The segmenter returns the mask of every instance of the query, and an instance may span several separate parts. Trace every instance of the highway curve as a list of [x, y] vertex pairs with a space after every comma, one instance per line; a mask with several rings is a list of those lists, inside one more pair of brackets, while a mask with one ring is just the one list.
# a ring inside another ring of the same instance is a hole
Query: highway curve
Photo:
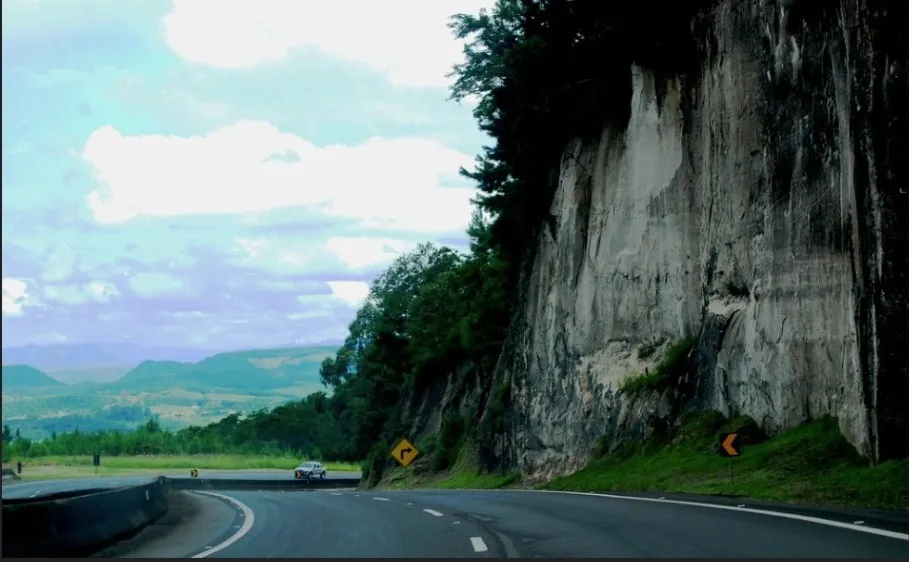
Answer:
[[514, 491], [423, 491], [377, 492], [349, 491], [275, 492], [240, 491], [219, 493], [235, 502], [236, 513], [247, 514], [244, 525], [219, 545], [198, 546], [201, 556], [216, 557], [649, 557], [762, 557], [909, 558], [909, 542], [904, 534], [889, 531], [874, 535], [868, 528], [850, 524], [825, 524], [750, 512], [736, 508], [720, 508], [573, 494]]

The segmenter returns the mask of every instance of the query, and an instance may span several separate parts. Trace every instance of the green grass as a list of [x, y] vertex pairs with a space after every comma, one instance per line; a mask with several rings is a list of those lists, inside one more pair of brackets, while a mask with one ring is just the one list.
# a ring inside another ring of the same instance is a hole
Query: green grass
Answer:
[[840, 434], [835, 420], [825, 419], [812, 422], [787, 432], [776, 438], [744, 447], [740, 457], [732, 459], [733, 477], [731, 483], [728, 476], [729, 460], [716, 452], [719, 432], [731, 428], [730, 423], [710, 413], [691, 414], [672, 442], [654, 445], [635, 443], [598, 459], [577, 473], [557, 479], [540, 487], [544, 489], [582, 491], [650, 491], [732, 495], [756, 499], [844, 506], [906, 509], [909, 505], [909, 460], [891, 461], [874, 466], [859, 456]]
[[[106, 474], [113, 474], [109, 471], [162, 471], [182, 469], [237, 470], [292, 470], [304, 459], [293, 457], [283, 457], [228, 455], [161, 455], [157, 456], [102, 456], [99, 471], [104, 470]], [[52, 468], [60, 469], [59, 472], [68, 472], [64, 469], [86, 469], [93, 474], [92, 456], [46, 456], [24, 459], [23, 476], [30, 471], [48, 472], [53, 473]], [[353, 463], [323, 462], [329, 472], [358, 472], [360, 468], [359, 464]], [[17, 459], [12, 459], [11, 465], [15, 465]]]
[[[893, 509], [907, 509], [909, 505], [909, 459], [888, 462], [873, 466], [850, 446], [841, 435], [835, 420], [828, 418], [811, 422], [768, 440], [749, 417], [727, 420], [717, 412], [701, 411], [687, 413], [671, 436], [657, 436], [646, 442], [633, 442], [596, 459], [585, 469], [537, 487], [550, 490], [618, 492], [669, 492], [737, 496], [750, 499], [822, 505]], [[435, 472], [414, 466], [389, 470], [377, 489], [488, 489], [522, 487], [519, 474], [489, 474], [477, 472], [469, 443], [458, 456], [458, 461], [449, 471]], [[733, 479], [728, 478], [729, 460], [718, 454], [719, 435], [727, 431], [737, 431], [747, 442], [740, 457], [732, 459]]]
[[[627, 377], [619, 382], [618, 389], [623, 392], [632, 393], [650, 390], [659, 390], [683, 374], [686, 369], [688, 355], [696, 343], [696, 339], [688, 338], [675, 343], [668, 348], [664, 356], [651, 372], [647, 372]], [[652, 355], [655, 351], [652, 346], [645, 346], [638, 350], [638, 359], [643, 359]]]
[[496, 489], [508, 487], [520, 481], [520, 475], [516, 473], [500, 474], [491, 474], [485, 473], [481, 474], [473, 473], [457, 472], [446, 474], [442, 478], [427, 483], [427, 488], [448, 489]]
[[497, 489], [511, 487], [520, 483], [520, 475], [516, 473], [499, 474], [479, 473], [475, 471], [455, 470], [437, 473], [421, 474], [416, 473], [410, 469], [396, 469], [383, 480], [375, 489]]

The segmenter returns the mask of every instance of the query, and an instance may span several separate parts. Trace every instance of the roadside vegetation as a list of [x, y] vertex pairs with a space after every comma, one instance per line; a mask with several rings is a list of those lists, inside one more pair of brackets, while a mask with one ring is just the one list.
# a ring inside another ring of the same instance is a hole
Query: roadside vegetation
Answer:
[[203, 468], [197, 464], [204, 461], [209, 468], [237, 469], [242, 468], [269, 468], [264, 464], [271, 463], [275, 469], [285, 466], [278, 459], [293, 459], [298, 462], [304, 458], [320, 459], [324, 461], [357, 464], [359, 459], [351, 456], [346, 446], [350, 440], [349, 433], [327, 408], [328, 398], [321, 392], [298, 401], [242, 417], [235, 413], [207, 426], [193, 426], [176, 431], [164, 430], [156, 418], [149, 419], [137, 429], [125, 431], [75, 431], [56, 434], [40, 441], [27, 439], [7, 425], [3, 426], [3, 463], [37, 459], [90, 458], [94, 453], [110, 459], [136, 459], [129, 462], [136, 468], [156, 468], [165, 463], [179, 463], [181, 459], [192, 458], [196, 468]]
[[419, 474], [403, 469], [395, 469], [385, 481], [379, 485], [377, 489], [501, 489], [521, 486], [521, 479], [519, 474], [514, 472], [502, 474], [479, 473], [471, 471], [459, 471]]
[[[902, 510], [909, 508], [909, 459], [872, 465], [855, 451], [841, 435], [835, 420], [827, 418], [811, 422], [768, 439], [747, 416], [730, 420], [713, 411], [688, 412], [670, 435], [659, 435], [646, 442], [630, 442], [609, 453], [603, 451], [583, 470], [535, 487], [539, 489], [594, 492], [659, 492], [733, 496], [744, 499]], [[389, 488], [464, 488], [473, 489], [523, 487], [518, 475], [480, 473], [466, 465], [460, 465], [439, 473], [394, 469], [382, 485]], [[737, 431], [745, 440], [741, 456], [732, 460], [732, 480], [729, 476], [730, 459], [718, 455], [718, 438], [725, 431]]]
[[[101, 466], [97, 467], [92, 466], [93, 456], [47, 456], [18, 459], [3, 466], [16, 470], [16, 462], [23, 462], [22, 480], [37, 479], [76, 478], [96, 475], [105, 476], [158, 474], [166, 474], [194, 469], [214, 471], [232, 471], [247, 470], [268, 471], [272, 470], [289, 472], [305, 459], [300, 457], [288, 456], [281, 457], [238, 455], [161, 455], [157, 456], [101, 456]], [[325, 462], [324, 465], [329, 472], [358, 472], [360, 468], [359, 463]]]
[[[656, 365], [653, 371], [649, 371], [628, 377], [619, 382], [618, 387], [620, 391], [631, 393], [646, 391], [661, 391], [677, 382], [689, 368], [690, 354], [696, 343], [696, 339], [688, 338], [675, 343], [670, 346], [662, 360]], [[638, 355], [641, 359], [651, 356], [654, 350], [648, 346], [640, 348]]]
[[[763, 440], [748, 418], [726, 421], [717, 412], [697, 412], [687, 415], [671, 440], [629, 444], [596, 459], [585, 470], [550, 482], [544, 488], [555, 490], [645, 492], [671, 492], [730, 495], [753, 499], [876, 508], [909, 509], [909, 459], [890, 461], [873, 466], [856, 452], [841, 435], [835, 420], [828, 418], [812, 422], [786, 432], [775, 438]], [[741, 457], [732, 459], [732, 481], [728, 474], [730, 461], [716, 453], [720, 432], [734, 429], [751, 438], [752, 443], [744, 445]]]

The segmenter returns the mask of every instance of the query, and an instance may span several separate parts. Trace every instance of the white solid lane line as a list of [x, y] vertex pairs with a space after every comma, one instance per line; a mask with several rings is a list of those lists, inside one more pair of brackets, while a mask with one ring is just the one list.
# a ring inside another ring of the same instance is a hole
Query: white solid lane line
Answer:
[[[818, 524], [883, 536], [900, 540], [909, 541], [909, 534], [855, 524], [784, 512], [706, 503], [690, 501], [661, 499], [631, 496], [623, 496], [604, 493], [547, 490], [527, 490], [525, 492], [542, 493], [548, 493], [591, 496], [632, 501], [637, 501], [672, 504], [740, 512], [762, 515]], [[515, 490], [523, 493], [525, 490]]]
[[437, 511], [430, 509], [424, 509], [423, 511], [431, 515], [437, 516], [438, 517], [443, 515], [443, 514]]
[[484, 541], [481, 537], [471, 537], [471, 543], [475, 552], [484, 552], [488, 550], [488, 549]]
[[372, 499], [379, 501], [389, 501], [389, 499], [388, 498], [378, 497], [373, 497]]
[[245, 536], [252, 529], [255, 517], [253, 511], [242, 502], [229, 496], [211, 492], [199, 491], [198, 493], [221, 498], [233, 504], [239, 508], [245, 520], [239, 530], [230, 537], [221, 543], [215, 546], [195, 555], [191, 558], [205, 558], [230, 546]]

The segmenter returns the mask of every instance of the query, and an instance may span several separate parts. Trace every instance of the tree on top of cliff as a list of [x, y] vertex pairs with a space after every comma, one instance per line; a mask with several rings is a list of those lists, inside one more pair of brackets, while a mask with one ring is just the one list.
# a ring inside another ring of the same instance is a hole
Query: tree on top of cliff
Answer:
[[572, 139], [590, 140], [599, 136], [606, 125], [624, 127], [630, 111], [632, 62], [669, 71], [683, 71], [695, 50], [688, 23], [694, 12], [711, 4], [713, 0], [691, 0], [684, 2], [641, 0], [618, 10], [615, 4], [601, 0], [498, 0], [492, 11], [482, 10], [477, 14], [456, 14], [449, 25], [458, 38], [467, 40], [464, 50], [465, 61], [455, 66], [450, 75], [456, 79], [451, 91], [452, 99], [460, 101], [469, 97], [480, 100], [474, 111], [479, 126], [495, 140], [494, 146], [484, 146], [473, 170], [460, 170], [463, 175], [476, 181], [479, 191], [476, 203], [494, 217], [490, 241], [510, 266], [509, 281], [513, 286], [540, 232], [550, 218], [549, 210], [557, 185], [563, 153]]

